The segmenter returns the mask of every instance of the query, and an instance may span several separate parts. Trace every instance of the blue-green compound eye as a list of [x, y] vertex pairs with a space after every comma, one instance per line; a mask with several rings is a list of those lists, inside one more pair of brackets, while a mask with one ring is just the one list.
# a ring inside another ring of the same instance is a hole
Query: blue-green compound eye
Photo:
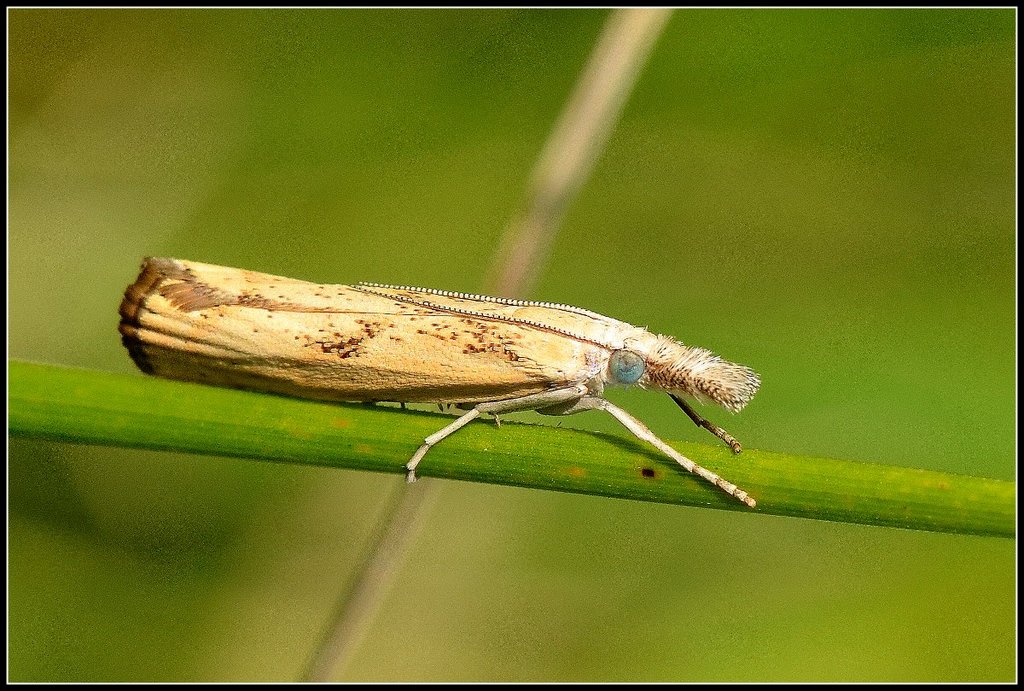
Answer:
[[626, 350], [617, 350], [612, 353], [609, 362], [609, 366], [612, 377], [618, 382], [624, 384], [634, 384], [641, 379], [645, 370], [645, 363], [643, 358], [638, 354], [632, 351]]

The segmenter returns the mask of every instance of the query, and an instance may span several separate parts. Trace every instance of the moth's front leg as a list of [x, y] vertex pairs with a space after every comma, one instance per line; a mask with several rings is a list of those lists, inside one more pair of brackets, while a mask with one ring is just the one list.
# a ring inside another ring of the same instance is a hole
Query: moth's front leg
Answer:
[[695, 474], [751, 507], [756, 506], [756, 501], [745, 491], [711, 471], [697, 464], [674, 449], [659, 438], [645, 425], [625, 411], [602, 398], [594, 396], [587, 396], [578, 400], [565, 402], [537, 411], [543, 414], [554, 415], [567, 415], [597, 409], [607, 411], [639, 439], [646, 441], [660, 450], [689, 472]]

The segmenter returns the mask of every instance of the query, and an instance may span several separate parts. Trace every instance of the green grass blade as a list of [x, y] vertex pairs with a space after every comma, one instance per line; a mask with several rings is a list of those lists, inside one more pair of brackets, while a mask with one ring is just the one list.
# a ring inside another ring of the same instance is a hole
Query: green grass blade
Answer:
[[[1015, 482], [882, 465], [748, 450], [736, 457], [723, 447], [673, 442], [678, 450], [749, 491], [759, 504], [752, 510], [680, 469], [672, 461], [625, 434], [621, 437], [544, 426], [508, 423], [497, 429], [491, 421], [474, 422], [433, 449], [417, 471], [420, 475], [724, 509], [934, 531], [1013, 537], [1015, 533]], [[15, 361], [9, 362], [9, 433], [77, 443], [156, 449], [398, 473], [422, 439], [451, 420], [451, 416], [364, 404], [329, 404], [165, 380], [139, 375], [124, 375]]]

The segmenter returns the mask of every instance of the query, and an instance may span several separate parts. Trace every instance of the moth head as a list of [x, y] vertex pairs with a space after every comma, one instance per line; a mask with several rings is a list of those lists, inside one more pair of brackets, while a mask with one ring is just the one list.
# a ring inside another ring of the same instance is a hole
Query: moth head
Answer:
[[702, 402], [711, 402], [733, 412], [741, 410], [757, 392], [760, 382], [758, 375], [748, 367], [724, 360], [706, 349], [687, 346], [669, 337], [645, 333], [626, 340], [623, 348], [613, 351], [609, 357], [607, 378], [610, 383], [639, 385], [643, 387], [661, 389], [671, 394], [690, 396]]

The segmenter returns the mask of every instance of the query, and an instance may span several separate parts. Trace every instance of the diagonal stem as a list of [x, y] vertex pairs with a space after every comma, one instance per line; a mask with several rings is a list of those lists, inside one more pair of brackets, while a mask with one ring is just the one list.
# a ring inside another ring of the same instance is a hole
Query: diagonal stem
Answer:
[[532, 171], [525, 207], [511, 222], [503, 235], [488, 284], [489, 290], [502, 296], [517, 296], [531, 293], [536, 280], [546, 264], [549, 250], [568, 206], [588, 177], [614, 125], [617, 121], [655, 42], [671, 15], [671, 9], [620, 9], [611, 13], [587, 64], [546, 143]]
[[422, 526], [421, 516], [428, 514], [438, 494], [430, 489], [434, 483], [422, 482], [412, 487], [403, 482], [396, 486], [392, 499], [386, 507], [380, 527], [363, 559], [349, 588], [339, 599], [331, 619], [332, 624], [322, 640], [316, 655], [311, 658], [302, 676], [308, 680], [328, 680], [337, 665], [346, 663], [362, 641], [382, 601], [382, 595], [400, 561], [400, 556], [404, 554]]
[[[655, 42], [672, 12], [667, 9], [619, 9], [611, 11], [599, 39], [533, 170], [524, 212], [510, 223], [502, 238], [487, 291], [510, 298], [528, 294], [546, 262], [548, 251], [568, 205], [585, 182], [617, 119]], [[400, 495], [364, 565], [351, 589], [342, 596], [334, 618], [306, 670], [306, 680], [321, 681], [342, 675], [387, 591], [412, 539], [441, 488], [439, 482], [419, 482]]]

